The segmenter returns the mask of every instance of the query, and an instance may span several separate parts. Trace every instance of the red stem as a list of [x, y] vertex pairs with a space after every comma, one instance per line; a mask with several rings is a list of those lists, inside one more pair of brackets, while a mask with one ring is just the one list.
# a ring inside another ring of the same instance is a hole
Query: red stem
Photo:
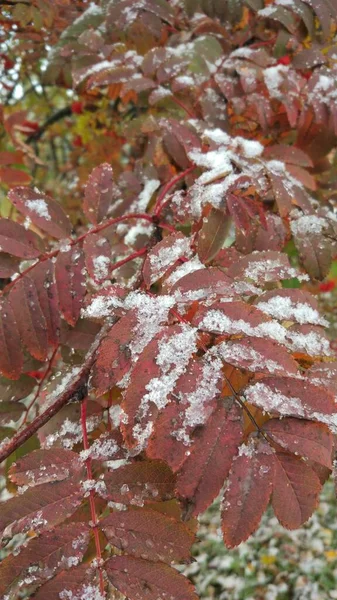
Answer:
[[35, 403], [40, 393], [43, 384], [46, 379], [51, 371], [52, 367], [52, 365], [56, 356], [58, 349], [58, 345], [53, 352], [51, 357], [48, 363], [47, 369], [45, 371], [40, 381], [39, 381], [37, 390], [33, 399], [30, 403], [26, 409], [26, 414], [22, 424], [21, 427], [26, 423], [28, 416], [30, 410]]
[[195, 169], [194, 164], [187, 169], [182, 172], [176, 176], [164, 186], [158, 197], [154, 208], [154, 212], [155, 216], [159, 216], [163, 208], [166, 203], [162, 202], [169, 191], [182, 179], [188, 174]]
[[173, 95], [169, 97], [179, 106], [193, 119], [197, 118], [196, 117], [195, 113], [180, 100], [175, 96]]
[[115, 270], [134, 259], [143, 255], [147, 252], [148, 248], [144, 247], [137, 251], [136, 251], [127, 257], [118, 261], [112, 265], [111, 271]]
[[[104, 582], [102, 569], [101, 565], [102, 555], [99, 536], [98, 521], [95, 504], [95, 492], [91, 489], [89, 493], [89, 500], [92, 524], [93, 524], [92, 528], [94, 536], [98, 566], [100, 592], [102, 596], [105, 596]], [[87, 411], [86, 412], [87, 404], [87, 399], [85, 398], [81, 404], [81, 423], [83, 439], [83, 446], [84, 450], [89, 450], [89, 445], [86, 421]], [[93, 481], [92, 464], [91, 457], [90, 456], [85, 460], [88, 481]]]

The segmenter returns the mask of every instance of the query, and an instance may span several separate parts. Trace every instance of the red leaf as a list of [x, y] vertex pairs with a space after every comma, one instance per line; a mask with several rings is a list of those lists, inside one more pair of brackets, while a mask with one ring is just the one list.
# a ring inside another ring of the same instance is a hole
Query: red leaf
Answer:
[[272, 317], [282, 321], [294, 321], [301, 324], [310, 323], [317, 325], [326, 325], [327, 323], [324, 318], [320, 315], [317, 301], [315, 297], [307, 291], [298, 289], [281, 289], [268, 291], [260, 295], [255, 302], [256, 306], [265, 313]]
[[242, 439], [242, 411], [232, 400], [226, 399], [211, 416], [203, 428], [197, 430], [190, 454], [177, 474], [177, 483], [176, 487], [178, 494], [192, 503], [193, 510], [188, 513], [194, 516], [206, 510], [220, 491], [225, 479], [230, 471], [233, 459], [237, 452]]
[[300, 459], [285, 453], [276, 453], [275, 458], [275, 472], [272, 499], [272, 505], [276, 516], [282, 525], [289, 529], [296, 529], [302, 526], [310, 517], [318, 504], [321, 484], [315, 472]]
[[79, 317], [83, 302], [84, 296], [86, 292], [85, 281], [85, 271], [84, 256], [81, 249], [74, 247], [65, 252], [60, 252], [57, 257], [55, 268], [56, 281], [61, 311], [66, 322], [73, 326], [75, 325]]
[[27, 485], [32, 486], [44, 483], [63, 480], [80, 471], [82, 467], [77, 454], [69, 450], [61, 448], [53, 449], [39, 449], [34, 451], [13, 463], [10, 469], [10, 478], [16, 485], [21, 486]]
[[146, 590], [146, 600], [165, 600], [172, 597], [176, 600], [197, 600], [197, 596], [194, 591], [194, 588], [188, 579], [169, 566], [162, 563], [152, 563], [148, 561], [137, 558], [122, 556], [115, 556], [106, 563], [108, 577], [112, 585], [131, 600], [138, 600], [144, 596], [144, 590]]
[[2, 252], [0, 252], [0, 278], [6, 279], [11, 277], [19, 271], [20, 259], [18, 258]]
[[203, 219], [203, 223], [200, 231], [198, 235], [197, 248], [198, 255], [201, 261], [205, 263], [211, 261], [218, 253], [222, 248], [229, 231], [230, 223], [228, 218], [224, 211], [216, 208], [212, 207], [208, 215]]
[[153, 561], [161, 561], [169, 563], [176, 561], [188, 561], [190, 557], [190, 548], [194, 541], [195, 536], [184, 524], [164, 514], [149, 509], [139, 509], [112, 513], [100, 522], [100, 526], [111, 543], [116, 547], [134, 556]]
[[207, 298], [213, 294], [221, 296], [234, 296], [235, 292], [233, 288], [233, 280], [231, 279], [220, 270], [214, 267], [211, 267], [206, 269], [199, 269], [184, 276], [177, 281], [170, 290], [170, 293], [175, 296], [178, 302], [190, 302]]
[[148, 253], [144, 262], [143, 271], [143, 277], [146, 284], [150, 286], [155, 282], [165, 275], [165, 274], [181, 257], [190, 255], [190, 239], [185, 236], [180, 232], [176, 232], [169, 235], [160, 242], [155, 245], [153, 249]]
[[163, 409], [168, 402], [168, 396], [172, 392], [179, 377], [184, 371], [193, 353], [197, 351], [196, 342], [196, 329], [187, 326], [175, 325], [168, 327], [163, 327], [143, 351], [131, 373], [130, 380], [123, 400], [122, 406], [128, 417], [127, 423], [123, 425], [123, 433], [128, 445], [132, 447], [144, 441], [144, 432], [149, 424], [153, 422], [158, 410]]
[[272, 340], [265, 339], [258, 337], [247, 337], [243, 339], [223, 342], [217, 346], [218, 354], [224, 361], [241, 369], [245, 369], [254, 372], [279, 375], [290, 375], [298, 373], [298, 365], [284, 346]]
[[30, 174], [23, 170], [7, 166], [5, 167], [0, 167], [0, 181], [8, 186], [19, 185], [25, 185], [31, 183], [32, 177]]
[[89, 528], [85, 523], [77, 523], [63, 525], [49, 532], [43, 533], [29, 542], [28, 546], [22, 549], [18, 555], [11, 554], [3, 560], [0, 566], [0, 593], [4, 598], [10, 591], [17, 591], [23, 587], [27, 587], [25, 579], [29, 573], [29, 585], [39, 584], [53, 575], [60, 570], [68, 569], [81, 561], [89, 543]]
[[42, 484], [36, 487], [30, 488], [22, 494], [8, 500], [2, 503], [0, 518], [0, 533], [11, 524], [10, 534], [23, 533], [32, 529], [37, 532], [51, 528], [60, 523], [70, 516], [81, 502], [82, 498], [82, 494], [78, 485], [68, 480], [64, 480], [58, 482]]
[[55, 271], [53, 262], [50, 260], [49, 260], [38, 263], [31, 272], [29, 276], [35, 283], [41, 309], [46, 320], [47, 325], [48, 341], [51, 346], [57, 346], [59, 342], [60, 328], [60, 310], [59, 306], [57, 288], [55, 280]]
[[229, 548], [233, 548], [249, 537], [257, 528], [261, 518], [268, 505], [272, 490], [274, 466], [272, 451], [266, 443], [260, 443], [256, 448], [252, 442], [248, 445], [243, 446], [239, 456], [234, 459], [223, 501], [222, 516], [222, 529], [225, 543]]
[[246, 278], [251, 280], [258, 284], [264, 284], [265, 282], [276, 281], [293, 277], [295, 277], [297, 273], [295, 269], [290, 264], [287, 255], [276, 251], [268, 251], [255, 252], [242, 258], [239, 262], [231, 266], [228, 270], [228, 276], [235, 278]]
[[48, 353], [48, 348], [47, 323], [42, 311], [39, 301], [37, 289], [34, 281], [29, 276], [25, 276], [14, 285], [9, 295], [9, 299], [13, 309], [21, 338], [31, 355], [40, 360], [46, 360]]
[[119, 189], [113, 181], [113, 171], [111, 166], [107, 163], [104, 163], [94, 168], [89, 177], [85, 190], [85, 194], [83, 204], [83, 211], [90, 222], [96, 225], [98, 223], [104, 218], [113, 202], [120, 198], [121, 194]]
[[49, 196], [37, 190], [26, 187], [16, 187], [8, 192], [8, 197], [18, 210], [32, 221], [32, 223], [53, 237], [60, 239], [70, 236], [72, 227], [69, 219], [59, 204]]
[[7, 377], [11, 379], [19, 379], [23, 365], [23, 356], [21, 348], [21, 342], [19, 333], [13, 310], [10, 304], [6, 298], [2, 298], [0, 301], [0, 371]]
[[8, 219], [0, 219], [0, 247], [2, 251], [17, 257], [28, 259], [37, 258], [41, 253], [39, 246], [41, 245], [40, 240], [34, 233], [27, 230], [21, 225]]
[[264, 151], [264, 156], [270, 159], [278, 160], [295, 165], [303, 167], [314, 167], [311, 158], [302, 150], [294, 146], [289, 146], [285, 144], [279, 144], [266, 147]]
[[91, 234], [84, 239], [83, 251], [84, 249], [86, 267], [89, 275], [95, 282], [102, 283], [109, 278], [111, 266], [111, 249], [110, 245], [106, 239], [98, 234]]
[[106, 489], [105, 496], [109, 499], [122, 504], [138, 504], [142, 506], [144, 502], [150, 502], [171, 499], [174, 495], [174, 477], [170, 469], [165, 463], [158, 461], [143, 461], [129, 464], [107, 473], [105, 477]]
[[131, 310], [109, 329], [110, 330], [102, 341], [97, 352], [97, 357], [92, 372], [90, 383], [91, 389], [94, 390], [97, 396], [101, 396], [119, 382], [131, 367], [131, 353], [129, 347], [133, 333], [138, 321], [136, 311]]
[[299, 379], [288, 377], [266, 377], [262, 381], [249, 386], [245, 391], [245, 396], [249, 402], [272, 414], [277, 414], [288, 416], [301, 417], [329, 424], [336, 419], [337, 406], [334, 400], [334, 395], [324, 388]]
[[263, 428], [271, 438], [275, 442], [291, 453], [302, 456], [319, 463], [332, 470], [333, 435], [326, 426], [322, 424], [291, 418], [285, 418], [281, 420], [273, 419], [264, 424]]

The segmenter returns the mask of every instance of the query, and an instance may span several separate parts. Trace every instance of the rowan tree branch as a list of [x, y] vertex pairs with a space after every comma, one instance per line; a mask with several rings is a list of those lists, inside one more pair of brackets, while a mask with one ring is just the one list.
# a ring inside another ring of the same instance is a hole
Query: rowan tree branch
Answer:
[[39, 415], [24, 429], [16, 434], [6, 443], [0, 446], [0, 464], [5, 460], [17, 449], [33, 435], [68, 403], [74, 401], [80, 401], [87, 397], [87, 387], [89, 375], [95, 359], [97, 349], [113, 323], [113, 320], [108, 320], [103, 326], [88, 352], [85, 358], [83, 365], [81, 369], [64, 390], [57, 398], [44, 412]]

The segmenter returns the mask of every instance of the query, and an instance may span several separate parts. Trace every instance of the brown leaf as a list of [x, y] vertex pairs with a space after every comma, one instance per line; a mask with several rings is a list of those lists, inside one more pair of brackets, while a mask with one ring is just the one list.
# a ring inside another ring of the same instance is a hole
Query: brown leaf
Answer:
[[118, 469], [108, 472], [105, 477], [106, 488], [106, 498], [122, 504], [137, 504], [141, 505], [145, 502], [151, 502], [160, 500], [171, 499], [174, 495], [174, 477], [169, 467], [162, 462], [158, 461], [144, 461], [140, 462], [136, 462], [123, 466]]

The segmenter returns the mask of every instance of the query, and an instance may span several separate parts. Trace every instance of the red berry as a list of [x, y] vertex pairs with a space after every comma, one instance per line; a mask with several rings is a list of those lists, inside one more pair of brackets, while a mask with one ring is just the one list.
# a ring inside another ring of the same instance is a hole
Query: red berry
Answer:
[[83, 113], [83, 103], [80, 101], [74, 101], [71, 105], [71, 109], [72, 113], [81, 114]]
[[328, 292], [332, 290], [336, 287], [336, 281], [334, 280], [329, 280], [325, 282], [322, 282], [319, 287], [320, 291], [323, 292]]
[[277, 60], [277, 64], [288, 65], [289, 65], [291, 61], [291, 57], [289, 55], [285, 55]]
[[77, 135], [75, 135], [73, 139], [73, 146], [80, 147], [84, 146], [83, 145], [83, 142], [81, 136]]

